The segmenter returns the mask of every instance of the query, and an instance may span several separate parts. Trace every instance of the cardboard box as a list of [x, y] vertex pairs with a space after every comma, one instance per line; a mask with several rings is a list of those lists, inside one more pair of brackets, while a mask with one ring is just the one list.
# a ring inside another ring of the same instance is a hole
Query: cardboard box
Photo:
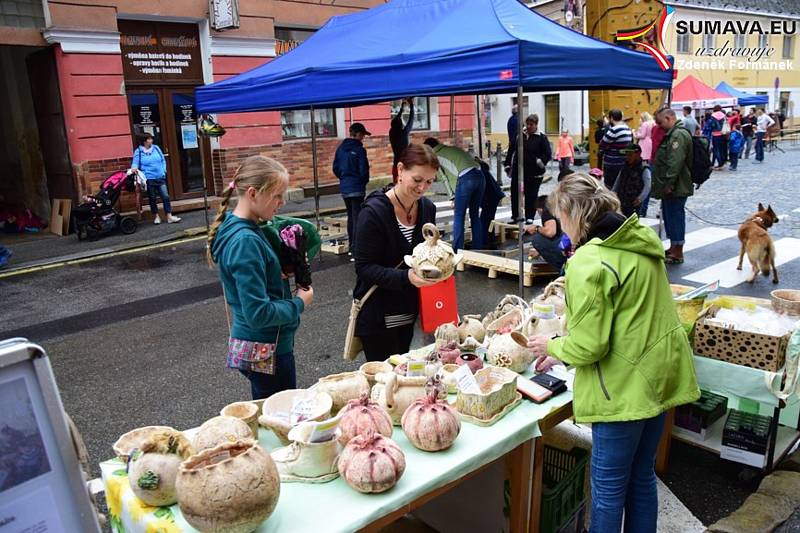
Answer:
[[53, 199], [52, 202], [51, 215], [49, 227], [50, 232], [60, 236], [69, 235], [69, 225], [71, 213], [71, 207], [72, 201], [68, 199]]
[[715, 394], [708, 391], [701, 391], [701, 398], [693, 403], [678, 406], [675, 411], [675, 420], [674, 424], [676, 432], [680, 434], [686, 434], [697, 437], [704, 441], [707, 438], [710, 426], [725, 415], [727, 411], [727, 397]]
[[765, 468], [771, 433], [771, 417], [734, 410], [731, 410], [723, 430], [720, 454], [721, 458], [748, 465], [758, 468]]
[[695, 324], [695, 329], [693, 345], [694, 353], [698, 355], [762, 370], [775, 372], [782, 368], [785, 362], [785, 354], [789, 339], [790, 333], [780, 337], [740, 331], [707, 323], [706, 318], [714, 317], [719, 310], [717, 306], [712, 305], [700, 314]]

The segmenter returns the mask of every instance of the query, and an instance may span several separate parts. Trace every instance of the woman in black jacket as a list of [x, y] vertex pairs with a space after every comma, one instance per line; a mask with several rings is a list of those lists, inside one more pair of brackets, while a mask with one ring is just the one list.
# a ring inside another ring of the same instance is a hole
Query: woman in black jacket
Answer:
[[355, 334], [361, 339], [367, 361], [381, 361], [394, 354], [404, 353], [409, 350], [419, 306], [419, 288], [436, 283], [419, 277], [403, 263], [403, 256], [411, 254], [413, 247], [422, 242], [422, 227], [426, 222], [435, 223], [436, 206], [423, 196], [433, 183], [439, 166], [438, 159], [427, 145], [410, 144], [403, 152], [398, 163], [398, 183], [387, 192], [377, 191], [368, 196], [359, 215], [357, 230], [358, 239], [354, 252], [357, 280], [353, 298], [361, 299], [373, 285], [379, 286], [364, 304], [357, 318]]

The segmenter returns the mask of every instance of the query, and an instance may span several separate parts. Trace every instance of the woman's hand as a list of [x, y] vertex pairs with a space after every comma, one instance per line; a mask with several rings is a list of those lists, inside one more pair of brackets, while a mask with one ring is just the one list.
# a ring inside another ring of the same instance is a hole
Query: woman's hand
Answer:
[[432, 286], [440, 280], [429, 280], [421, 277], [416, 274], [413, 270], [409, 269], [408, 271], [408, 278], [410, 282], [413, 286], [419, 288]]
[[559, 360], [553, 357], [547, 356], [542, 356], [536, 359], [534, 368], [537, 373], [544, 373], [548, 372], [551, 368], [560, 362]]
[[297, 292], [297, 296], [304, 302], [304, 307], [308, 307], [313, 301], [314, 296], [314, 292], [313, 287], [310, 286], [307, 288], [298, 287]]
[[535, 366], [535, 370], [540, 373], [549, 371], [554, 365], [559, 363], [559, 360], [549, 355], [547, 351], [547, 342], [551, 339], [547, 336], [543, 335], [535, 335], [528, 338], [528, 348], [536, 356]]

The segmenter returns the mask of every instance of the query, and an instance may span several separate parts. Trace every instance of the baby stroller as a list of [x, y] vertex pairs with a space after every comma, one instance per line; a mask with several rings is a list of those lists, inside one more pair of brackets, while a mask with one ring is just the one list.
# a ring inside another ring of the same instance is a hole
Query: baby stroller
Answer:
[[84, 240], [89, 237], [107, 233], [119, 228], [123, 234], [132, 234], [137, 231], [138, 223], [134, 218], [120, 215], [115, 206], [119, 200], [122, 190], [131, 192], [136, 189], [137, 175], [136, 171], [129, 170], [115, 172], [105, 179], [102, 184], [99, 192], [91, 196], [83, 196], [84, 202], [72, 209], [72, 216], [75, 223], [76, 232], [79, 240]]

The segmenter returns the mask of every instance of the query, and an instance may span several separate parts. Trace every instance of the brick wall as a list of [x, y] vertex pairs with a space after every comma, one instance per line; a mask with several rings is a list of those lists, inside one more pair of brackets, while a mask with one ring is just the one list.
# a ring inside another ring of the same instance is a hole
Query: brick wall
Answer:
[[[214, 150], [212, 158], [215, 190], [218, 195], [222, 190], [223, 184], [229, 181], [242, 161], [252, 155], [262, 155], [276, 159], [286, 166], [291, 176], [290, 187], [313, 186], [313, 176], [311, 146], [311, 140], [301, 140], [269, 145], [253, 146]], [[373, 135], [364, 139], [370, 164], [370, 172], [373, 177], [391, 175], [392, 157], [388, 136]], [[337, 182], [331, 168], [335, 150], [342, 140], [337, 138], [326, 138], [317, 140], [317, 153], [319, 184]], [[445, 135], [440, 135], [435, 132], [412, 132], [411, 141], [419, 144], [427, 137], [433, 135], [444, 143], [451, 144], [451, 140]], [[457, 143], [467, 148], [471, 140], [472, 130], [462, 130], [457, 133]]]
[[[111, 174], [120, 170], [127, 170], [130, 166], [131, 160], [130, 155], [126, 157], [87, 161], [73, 165], [73, 171], [77, 188], [78, 200], [84, 195], [89, 195], [98, 192], [103, 181]], [[122, 212], [131, 211], [135, 209], [135, 193], [123, 192], [120, 199]]]

